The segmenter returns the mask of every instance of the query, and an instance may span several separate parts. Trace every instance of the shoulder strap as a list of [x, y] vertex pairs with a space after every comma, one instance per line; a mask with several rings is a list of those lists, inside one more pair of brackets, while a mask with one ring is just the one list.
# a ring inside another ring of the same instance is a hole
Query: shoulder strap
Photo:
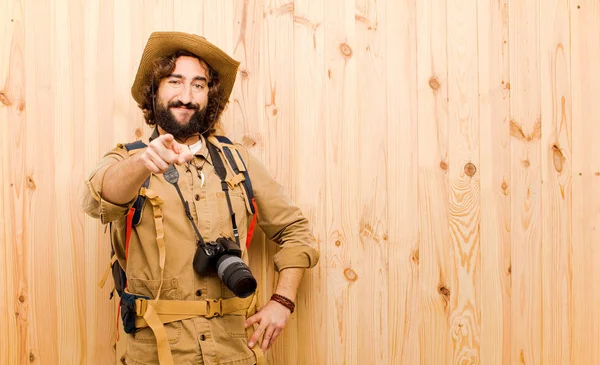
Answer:
[[[234, 173], [238, 175], [243, 172], [244, 179], [241, 183], [246, 193], [251, 212], [253, 216], [247, 231], [246, 246], [248, 249], [252, 241], [256, 225], [257, 225], [257, 211], [256, 202], [253, 193], [253, 189], [248, 170], [239, 151], [234, 148], [235, 156], [232, 151], [232, 150], [228, 145], [233, 146], [233, 143], [226, 136], [215, 136], [215, 137], [228, 161]], [[219, 176], [223, 182], [226, 178], [226, 172], [217, 150], [215, 154], [219, 162], [215, 162], [215, 158], [211, 152], [211, 156], [215, 170], [220, 169], [223, 176], [219, 175]], [[209, 153], [211, 150], [216, 150], [209, 141]], [[241, 163], [241, 169], [236, 161], [236, 155]], [[220, 168], [216, 165], [220, 163]], [[220, 174], [218, 170], [216, 174]]]
[[[235, 149], [236, 156], [233, 153], [231, 149], [228, 145], [233, 145], [230, 139], [225, 136], [216, 136], [216, 139], [221, 143], [221, 147], [233, 171], [236, 175], [243, 171], [244, 179], [245, 179], [242, 184], [248, 197], [249, 202], [251, 202], [250, 207], [253, 215], [256, 211], [254, 204], [253, 205], [254, 198], [252, 186], [248, 171], [244, 162], [241, 155], [237, 149]], [[235, 157], [241, 162], [242, 168], [238, 167]]]
[[[145, 196], [139, 194], [135, 202], [128, 215], [128, 221], [127, 242], [129, 242], [130, 228], [131, 225], [136, 226], [140, 223], [141, 219], [141, 215], [146, 198]], [[140, 140], [130, 143], [124, 145], [125, 149], [129, 152], [133, 150], [139, 149], [147, 147], [145, 143]], [[148, 188], [150, 180], [151, 174], [144, 182], [142, 185], [143, 188]]]

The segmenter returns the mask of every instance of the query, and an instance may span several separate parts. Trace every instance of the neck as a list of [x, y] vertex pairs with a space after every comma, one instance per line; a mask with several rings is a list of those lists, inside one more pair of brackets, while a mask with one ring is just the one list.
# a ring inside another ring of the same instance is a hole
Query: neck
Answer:
[[[200, 135], [199, 133], [183, 138], [175, 138], [176, 141], [182, 144], [191, 145], [195, 144], [196, 143], [200, 140]], [[160, 135], [161, 135], [168, 133], [164, 130], [159, 126], [158, 125], [158, 130]]]

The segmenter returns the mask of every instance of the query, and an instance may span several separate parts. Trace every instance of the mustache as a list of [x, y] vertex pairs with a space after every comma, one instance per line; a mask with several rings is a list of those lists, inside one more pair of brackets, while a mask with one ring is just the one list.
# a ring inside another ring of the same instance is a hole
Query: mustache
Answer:
[[169, 108], [177, 108], [182, 107], [193, 110], [199, 110], [199, 105], [195, 103], [192, 102], [185, 104], [180, 101], [173, 101], [175, 102], [170, 102], [168, 105]]

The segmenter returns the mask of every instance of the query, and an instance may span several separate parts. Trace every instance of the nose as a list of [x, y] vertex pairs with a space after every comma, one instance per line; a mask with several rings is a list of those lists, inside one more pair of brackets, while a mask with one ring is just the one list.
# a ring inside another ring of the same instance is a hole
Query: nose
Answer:
[[184, 104], [189, 104], [192, 100], [192, 89], [189, 85], [184, 85], [181, 91], [178, 96], [179, 101], [180, 101]]

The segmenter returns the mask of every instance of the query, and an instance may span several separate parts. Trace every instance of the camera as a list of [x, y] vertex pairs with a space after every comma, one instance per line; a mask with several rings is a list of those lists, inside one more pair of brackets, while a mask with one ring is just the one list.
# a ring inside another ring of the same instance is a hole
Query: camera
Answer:
[[253, 294], [257, 288], [257, 283], [249, 268], [240, 257], [242, 253], [240, 248], [232, 239], [220, 237], [214, 241], [203, 243], [199, 243], [194, 257], [193, 264], [194, 270], [199, 274], [205, 274], [211, 265], [217, 270], [219, 278], [237, 297], [245, 298]]

